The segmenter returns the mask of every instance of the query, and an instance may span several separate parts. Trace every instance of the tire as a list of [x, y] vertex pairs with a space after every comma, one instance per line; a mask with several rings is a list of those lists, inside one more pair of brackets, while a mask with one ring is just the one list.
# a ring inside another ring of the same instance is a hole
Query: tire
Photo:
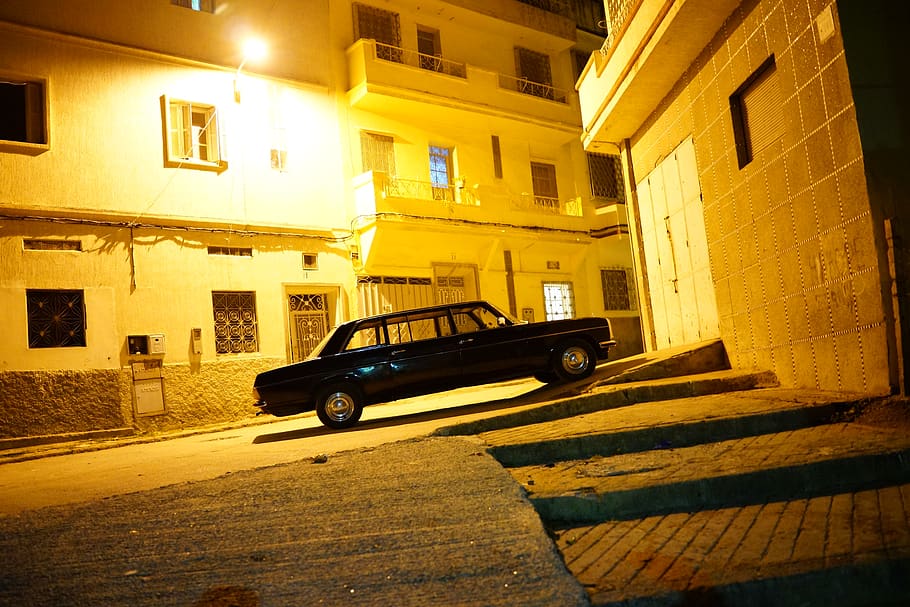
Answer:
[[584, 379], [593, 374], [596, 366], [596, 353], [591, 345], [582, 339], [573, 339], [561, 343], [554, 352], [551, 364], [553, 373], [562, 380], [569, 381]]
[[358, 422], [363, 412], [363, 398], [359, 388], [352, 384], [334, 384], [320, 391], [316, 401], [315, 409], [318, 417], [322, 424], [333, 429], [343, 429], [350, 428]]

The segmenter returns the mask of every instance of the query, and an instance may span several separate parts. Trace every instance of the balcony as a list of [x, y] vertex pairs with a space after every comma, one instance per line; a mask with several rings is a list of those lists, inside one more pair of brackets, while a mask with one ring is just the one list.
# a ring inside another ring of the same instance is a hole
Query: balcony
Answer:
[[577, 85], [584, 129], [583, 142], [586, 150], [616, 153], [616, 146], [620, 141], [633, 135], [713, 37], [726, 19], [742, 0], [608, 0], [606, 4], [609, 35], [600, 51], [593, 53]]
[[423, 266], [432, 255], [457, 254], [458, 259], [484, 258], [491, 249], [502, 244], [519, 249], [539, 243], [544, 233], [548, 244], [574, 251], [591, 243], [596, 236], [588, 230], [590, 221], [584, 217], [582, 198], [560, 199], [538, 197], [528, 193], [513, 194], [495, 186], [463, 186], [459, 183], [444, 187], [425, 181], [393, 177], [381, 172], [366, 172], [352, 179], [357, 218], [353, 225], [358, 238], [358, 253], [363, 270], [378, 266]]
[[347, 49], [349, 79], [348, 100], [352, 107], [418, 125], [423, 123], [429, 126], [445, 123], [455, 125], [475, 122], [480, 114], [496, 119], [496, 128], [503, 135], [529, 135], [560, 145], [578, 137], [580, 118], [577, 96], [574, 92], [518, 78], [483, 68], [380, 43], [362, 38]]

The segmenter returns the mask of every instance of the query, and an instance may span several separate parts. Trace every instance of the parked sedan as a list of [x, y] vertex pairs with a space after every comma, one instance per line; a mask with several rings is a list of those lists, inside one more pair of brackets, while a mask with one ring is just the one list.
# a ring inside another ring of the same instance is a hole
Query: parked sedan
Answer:
[[533, 376], [544, 382], [568, 381], [585, 378], [593, 373], [598, 360], [606, 359], [614, 342], [609, 321], [603, 318], [587, 318], [530, 323], [516, 321], [486, 301], [473, 301], [384, 314], [343, 323], [332, 330], [306, 360], [260, 373], [254, 383], [255, 404], [265, 413], [284, 416], [315, 409], [321, 422], [331, 428], [347, 428], [357, 423], [365, 405], [463, 387]]

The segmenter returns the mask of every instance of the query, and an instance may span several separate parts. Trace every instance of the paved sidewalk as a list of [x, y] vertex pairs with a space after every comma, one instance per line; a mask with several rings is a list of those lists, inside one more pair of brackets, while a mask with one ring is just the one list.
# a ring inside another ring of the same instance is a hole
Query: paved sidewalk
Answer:
[[551, 530], [569, 569], [587, 589], [593, 605], [910, 605], [910, 416], [906, 402], [876, 403], [841, 394], [771, 388], [632, 405], [518, 428], [489, 431], [479, 435], [522, 485]]

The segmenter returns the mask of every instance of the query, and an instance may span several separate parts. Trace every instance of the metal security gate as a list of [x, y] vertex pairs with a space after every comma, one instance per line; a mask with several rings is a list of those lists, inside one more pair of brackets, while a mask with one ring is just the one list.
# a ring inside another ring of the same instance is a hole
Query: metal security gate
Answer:
[[315, 348], [328, 332], [329, 326], [329, 319], [327, 302], [328, 298], [327, 294], [322, 293], [318, 294], [295, 293], [288, 296], [290, 355], [290, 362], [302, 361]]
[[710, 269], [701, 195], [693, 140], [688, 138], [637, 185], [645, 263], [649, 280], [656, 345], [658, 349], [701, 341], [719, 336], [719, 322], [713, 281]]
[[433, 305], [434, 299], [432, 280], [428, 278], [389, 276], [360, 276], [358, 280], [357, 294], [360, 317], [363, 317]]

